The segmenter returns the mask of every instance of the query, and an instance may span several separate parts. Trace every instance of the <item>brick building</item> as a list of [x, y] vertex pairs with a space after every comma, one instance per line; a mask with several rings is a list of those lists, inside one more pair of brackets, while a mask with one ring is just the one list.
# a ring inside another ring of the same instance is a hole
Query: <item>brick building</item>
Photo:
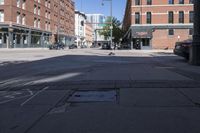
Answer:
[[193, 0], [127, 0], [126, 8], [123, 23], [123, 28], [126, 32], [124, 37], [124, 41], [134, 48], [141, 49], [172, 49], [177, 41], [192, 39], [193, 27]]
[[85, 36], [86, 44], [88, 47], [92, 45], [93, 41], [93, 29], [92, 24], [91, 24], [88, 22], [86, 22], [85, 27]]
[[74, 38], [74, 2], [71, 0], [0, 0], [0, 48], [14, 48], [37, 47], [46, 47], [50, 43], [55, 43], [53, 42], [61, 41], [66, 44], [70, 44]]

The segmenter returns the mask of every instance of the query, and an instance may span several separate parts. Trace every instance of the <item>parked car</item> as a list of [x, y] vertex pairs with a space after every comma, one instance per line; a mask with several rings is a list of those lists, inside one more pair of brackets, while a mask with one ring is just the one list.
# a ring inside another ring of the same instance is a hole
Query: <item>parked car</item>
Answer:
[[106, 49], [107, 50], [111, 49], [111, 47], [108, 43], [104, 43], [102, 46], [102, 49]]
[[55, 44], [50, 44], [49, 47], [50, 50], [55, 50], [64, 49], [65, 47], [66, 46], [62, 43], [53, 43]]
[[190, 49], [192, 45], [192, 40], [185, 40], [187, 41], [178, 42], [177, 41], [175, 45], [174, 54], [175, 54], [179, 56], [181, 56], [188, 60], [189, 58], [190, 53]]
[[93, 44], [89, 47], [92, 48], [99, 48], [100, 46], [96, 44]]
[[77, 47], [78, 46], [74, 44], [70, 44], [72, 45], [69, 45], [69, 49], [76, 49]]

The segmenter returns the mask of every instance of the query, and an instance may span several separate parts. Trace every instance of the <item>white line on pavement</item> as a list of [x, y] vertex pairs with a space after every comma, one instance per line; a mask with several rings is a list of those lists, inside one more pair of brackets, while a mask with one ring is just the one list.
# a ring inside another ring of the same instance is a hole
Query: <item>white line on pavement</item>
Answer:
[[16, 97], [7, 97], [11, 99], [7, 100], [0, 102], [0, 104], [2, 104], [12, 101], [17, 100], [28, 97], [33, 95], [33, 92], [28, 89], [26, 90], [31, 94], [23, 96], [15, 98]]
[[29, 98], [20, 105], [23, 106], [28, 102], [31, 100], [40, 93], [41, 93], [50, 87], [47, 87], [43, 88], [43, 89], [39, 91], [31, 97]]

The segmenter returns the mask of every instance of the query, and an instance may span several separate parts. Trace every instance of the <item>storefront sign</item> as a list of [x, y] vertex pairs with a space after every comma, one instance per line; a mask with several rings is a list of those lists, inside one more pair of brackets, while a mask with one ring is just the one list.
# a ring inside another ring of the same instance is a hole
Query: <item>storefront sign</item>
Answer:
[[132, 37], [135, 38], [152, 38], [152, 34], [151, 30], [145, 30], [139, 29], [135, 29], [133, 30], [132, 31]]

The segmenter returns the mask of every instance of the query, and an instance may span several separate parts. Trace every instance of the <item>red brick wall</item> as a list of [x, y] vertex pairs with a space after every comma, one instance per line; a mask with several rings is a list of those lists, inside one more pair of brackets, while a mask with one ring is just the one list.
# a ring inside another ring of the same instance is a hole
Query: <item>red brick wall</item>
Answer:
[[[174, 35], [168, 35], [168, 30], [166, 29], [161, 30], [163, 29], [158, 29], [153, 32], [152, 47], [154, 49], [163, 49], [167, 48], [172, 49], [174, 48], [175, 44], [177, 41], [182, 41], [190, 38], [193, 37], [189, 35], [189, 30], [187, 29], [175, 29], [174, 31]], [[180, 39], [178, 39], [178, 36], [180, 36]]]

